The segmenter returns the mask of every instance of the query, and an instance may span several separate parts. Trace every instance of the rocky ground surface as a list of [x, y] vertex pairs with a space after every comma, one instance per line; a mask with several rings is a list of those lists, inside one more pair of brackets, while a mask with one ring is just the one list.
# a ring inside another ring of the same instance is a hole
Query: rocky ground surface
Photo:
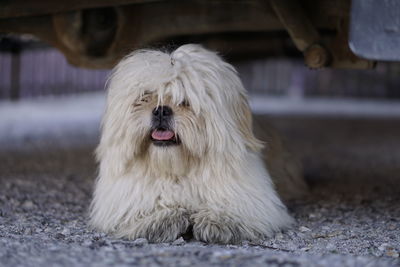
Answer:
[[[73, 130], [60, 127], [53, 131], [26, 131], [14, 138], [3, 131], [0, 154], [0, 266], [102, 266], [106, 265], [187, 266], [399, 266], [400, 240], [400, 119], [367, 119], [300, 116], [282, 116], [274, 115], [269, 118], [286, 138], [291, 148], [301, 159], [305, 167], [305, 174], [312, 190], [305, 199], [288, 203], [290, 211], [297, 221], [295, 228], [266, 241], [261, 245], [248, 243], [224, 246], [206, 244], [189, 240], [178, 239], [171, 244], [150, 244], [144, 239], [130, 241], [113, 238], [87, 228], [87, 211], [96, 172], [96, 168], [92, 153], [98, 138], [98, 118], [92, 117]], [[264, 117], [256, 121], [264, 121]]]

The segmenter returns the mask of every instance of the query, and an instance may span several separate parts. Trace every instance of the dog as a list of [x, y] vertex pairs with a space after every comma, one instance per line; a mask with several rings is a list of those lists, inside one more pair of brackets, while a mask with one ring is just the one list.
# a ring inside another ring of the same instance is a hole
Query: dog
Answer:
[[[145, 238], [152, 242], [172, 242], [190, 230], [194, 239], [205, 242], [227, 244], [239, 243], [245, 240], [257, 242], [273, 236], [276, 232], [289, 228], [294, 221], [278, 195], [271, 177], [284, 188], [293, 188], [288, 191], [291, 195], [303, 184], [299, 165], [291, 162], [290, 154], [285, 151], [278, 136], [267, 130], [266, 139], [266, 154], [261, 153], [264, 144], [254, 136], [252, 128], [252, 117], [245, 90], [233, 66], [222, 60], [218, 54], [208, 50], [199, 45], [187, 44], [170, 53], [153, 50], [139, 50], [125, 57], [114, 69], [108, 81], [108, 92], [106, 109], [102, 122], [102, 132], [96, 155], [100, 167], [90, 211], [90, 224], [96, 229], [112, 234], [117, 237], [130, 239]], [[267, 158], [267, 165], [263, 161], [263, 155]]]

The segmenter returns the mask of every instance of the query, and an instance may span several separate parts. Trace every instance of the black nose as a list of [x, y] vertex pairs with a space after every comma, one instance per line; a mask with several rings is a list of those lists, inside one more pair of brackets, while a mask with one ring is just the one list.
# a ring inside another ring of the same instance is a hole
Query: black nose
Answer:
[[172, 116], [173, 114], [173, 113], [172, 109], [168, 106], [158, 106], [160, 107], [156, 107], [153, 111], [153, 116], [162, 119], [160, 118], [165, 118], [165, 119]]

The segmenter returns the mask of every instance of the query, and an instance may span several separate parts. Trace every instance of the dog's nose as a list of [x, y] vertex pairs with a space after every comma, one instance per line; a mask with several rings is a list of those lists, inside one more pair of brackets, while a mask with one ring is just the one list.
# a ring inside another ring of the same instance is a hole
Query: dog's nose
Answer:
[[173, 115], [173, 111], [172, 110], [169, 106], [159, 106], [154, 109], [153, 112], [152, 111], [154, 117], [161, 118], [167, 118]]

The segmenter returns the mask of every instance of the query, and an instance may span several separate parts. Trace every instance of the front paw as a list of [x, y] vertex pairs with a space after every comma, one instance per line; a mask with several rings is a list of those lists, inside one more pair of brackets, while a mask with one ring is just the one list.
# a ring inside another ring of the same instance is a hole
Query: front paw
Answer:
[[151, 215], [151, 216], [143, 218], [135, 222], [130, 229], [126, 230], [130, 233], [124, 234], [122, 233], [123, 236], [128, 236], [130, 239], [145, 238], [152, 243], [158, 243], [171, 242], [175, 240], [180, 236], [186, 232], [190, 224], [189, 220], [189, 216], [187, 213], [178, 211], [159, 211]]
[[169, 217], [167, 216], [154, 221], [149, 227], [147, 231], [146, 238], [150, 241], [148, 242], [156, 243], [171, 242], [175, 240], [179, 237], [186, 232], [190, 224], [188, 216], [179, 215], [181, 216], [173, 216]]
[[236, 244], [241, 242], [245, 240], [254, 240], [258, 239], [254, 233], [254, 232], [247, 228], [241, 223], [229, 216], [217, 214], [207, 213], [199, 214], [194, 214], [191, 218], [194, 223], [193, 228], [193, 235], [195, 239], [205, 242], [209, 243], [232, 244]]

